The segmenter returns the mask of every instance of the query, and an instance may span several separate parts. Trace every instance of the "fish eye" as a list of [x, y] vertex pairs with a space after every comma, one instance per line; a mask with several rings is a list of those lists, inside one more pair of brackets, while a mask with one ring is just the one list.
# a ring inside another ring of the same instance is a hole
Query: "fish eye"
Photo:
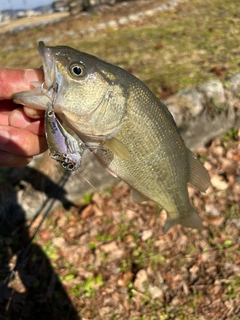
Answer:
[[85, 76], [85, 66], [83, 64], [79, 63], [73, 63], [70, 67], [70, 72], [73, 76], [77, 77], [81, 77]]

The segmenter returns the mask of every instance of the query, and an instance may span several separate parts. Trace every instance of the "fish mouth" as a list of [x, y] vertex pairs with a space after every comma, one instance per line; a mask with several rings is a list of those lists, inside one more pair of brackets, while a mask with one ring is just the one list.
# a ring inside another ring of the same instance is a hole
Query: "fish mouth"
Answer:
[[47, 102], [52, 102], [54, 97], [54, 87], [56, 79], [55, 71], [56, 65], [53, 52], [51, 47], [45, 46], [44, 42], [40, 41], [38, 45], [38, 49], [42, 62], [42, 67], [44, 75], [44, 82], [36, 81], [31, 82], [31, 84], [34, 88], [30, 90], [15, 93], [12, 97], [15, 103], [20, 103], [18, 104], [26, 105], [33, 109], [45, 110]]
[[45, 45], [43, 41], [40, 41], [38, 44], [38, 49], [42, 62], [42, 66], [44, 74], [44, 78], [45, 80], [44, 85], [45, 89], [49, 90], [53, 85], [55, 81], [55, 67], [54, 58], [50, 48], [46, 46]]

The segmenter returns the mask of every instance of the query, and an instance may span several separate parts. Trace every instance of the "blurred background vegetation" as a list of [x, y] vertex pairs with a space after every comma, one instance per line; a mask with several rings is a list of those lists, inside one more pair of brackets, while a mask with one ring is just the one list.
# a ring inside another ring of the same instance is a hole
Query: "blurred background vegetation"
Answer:
[[[180, 3], [175, 9], [157, 14], [152, 17], [122, 26], [81, 34], [80, 32], [101, 23], [119, 18], [128, 14], [124, 10], [119, 12], [95, 13], [88, 15], [68, 17], [55, 24], [37, 27], [17, 33], [0, 35], [1, 45], [0, 59], [1, 66], [13, 68], [26, 68], [39, 67], [41, 63], [37, 50], [37, 42], [42, 39], [49, 45], [57, 45], [64, 44], [97, 56], [126, 69], [138, 77], [160, 98], [164, 98], [170, 94], [187, 87], [193, 87], [207, 80], [219, 78], [224, 81], [234, 74], [238, 73], [240, 68], [240, 35], [239, 20], [240, 14], [238, 10], [239, 4], [238, 0], [191, 0]], [[155, 7], [164, 1], [155, 1]], [[136, 8], [138, 1], [134, 1]]]

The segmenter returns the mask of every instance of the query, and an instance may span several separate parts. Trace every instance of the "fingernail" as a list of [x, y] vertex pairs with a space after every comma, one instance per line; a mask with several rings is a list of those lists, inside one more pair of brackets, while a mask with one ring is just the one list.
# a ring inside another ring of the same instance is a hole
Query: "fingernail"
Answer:
[[2, 146], [6, 144], [7, 142], [8, 144], [9, 139], [10, 135], [9, 137], [9, 132], [7, 130], [1, 129], [0, 130], [0, 146]]
[[26, 69], [25, 72], [25, 76], [26, 82], [30, 84], [33, 81], [37, 81], [38, 79], [37, 75], [36, 70], [32, 69]]
[[11, 125], [11, 126], [24, 129], [31, 122], [22, 112], [17, 109], [16, 109], [12, 111], [9, 117], [9, 125]]
[[34, 119], [39, 119], [44, 117], [44, 111], [42, 110], [38, 110], [29, 108], [24, 106], [24, 111], [27, 116]]

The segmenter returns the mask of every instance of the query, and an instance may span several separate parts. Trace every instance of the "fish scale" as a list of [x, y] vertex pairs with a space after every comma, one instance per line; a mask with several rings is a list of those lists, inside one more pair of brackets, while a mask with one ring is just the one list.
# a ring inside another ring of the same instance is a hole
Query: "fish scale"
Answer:
[[50, 47], [39, 41], [39, 51], [42, 61], [45, 80], [44, 85], [35, 83], [35, 89], [15, 94], [13, 98], [15, 102], [23, 104], [35, 109], [46, 109], [47, 103], [53, 101], [51, 88], [57, 84], [58, 91], [54, 99], [54, 110], [63, 123], [71, 128], [96, 156], [100, 162], [109, 172], [125, 181], [132, 187], [131, 194], [134, 202], [139, 202], [150, 199], [155, 201], [167, 210], [167, 217], [164, 228], [165, 232], [177, 224], [192, 228], [201, 228], [201, 220], [189, 200], [187, 186], [188, 182], [203, 192], [210, 186], [210, 179], [206, 170], [200, 162], [185, 145], [172, 116], [165, 105], [138, 79], [123, 69], [88, 54], [66, 46]]
[[[169, 212], [177, 217], [179, 210], [184, 213], [188, 213], [190, 207], [187, 192], [178, 192], [179, 189], [186, 189], [187, 182], [189, 181], [189, 172], [186, 165], [188, 161], [186, 148], [180, 136], [176, 134], [177, 139], [170, 143], [163, 144], [162, 141], [168, 141], [176, 131], [172, 123], [166, 116], [157, 103], [150, 109], [147, 104], [149, 97], [145, 98], [140, 83], [140, 89], [137, 80], [135, 86], [131, 86], [130, 95], [128, 110], [129, 119], [123, 126], [122, 130], [117, 134], [116, 138], [126, 146], [132, 158], [131, 162], [122, 159], [112, 154], [110, 157], [111, 150], [106, 153], [98, 150], [98, 154], [104, 165], [116, 174], [123, 180], [128, 182], [132, 187], [163, 206]], [[141, 109], [144, 109], [144, 116], [139, 115], [139, 99], [142, 101]], [[172, 154], [172, 147], [178, 149], [178, 153]], [[142, 148], [135, 148], [138, 144]], [[171, 153], [172, 157], [168, 157], [169, 153]], [[147, 127], [146, 123], [150, 124]]]

